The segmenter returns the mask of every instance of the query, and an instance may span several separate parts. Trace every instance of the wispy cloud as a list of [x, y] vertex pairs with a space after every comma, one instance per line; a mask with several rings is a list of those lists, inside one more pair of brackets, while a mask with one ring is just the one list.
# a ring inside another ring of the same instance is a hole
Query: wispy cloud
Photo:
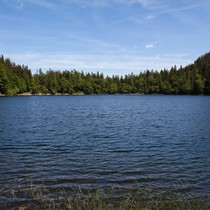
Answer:
[[190, 5], [177, 7], [175, 8], [167, 8], [164, 10], [160, 11], [160, 14], [162, 14], [171, 13], [169, 14], [174, 13], [181, 12], [194, 9], [200, 7], [200, 5], [198, 4], [192, 4]]
[[[185, 65], [191, 63], [190, 55], [184, 56], [177, 56], [178, 53], [184, 49], [189, 51], [189, 47], [195, 42], [200, 51], [208, 47], [200, 41], [204, 35], [208, 33], [209, 26], [207, 21], [208, 13], [202, 14], [199, 9], [202, 8], [201, 3], [194, 0], [190, 3], [182, 2], [178, 3], [171, 0], [65, 0], [0, 0], [3, 6], [4, 11], [0, 16], [2, 20], [0, 34], [0, 43], [3, 54], [18, 64], [26, 64], [35, 72], [38, 68], [49, 69], [74, 69], [88, 71], [100, 71], [106, 74], [123, 74], [131, 72], [137, 73], [146, 69], [154, 69], [169, 68], [174, 65]], [[206, 31], [200, 30], [199, 36], [196, 35], [198, 30], [192, 33], [187, 30], [186, 18], [189, 18], [193, 23], [193, 29], [196, 21], [204, 22]], [[20, 11], [14, 12], [14, 8], [18, 9], [23, 10], [23, 14], [19, 15]], [[164, 55], [160, 53], [167, 53], [176, 52], [176, 55]], [[195, 37], [201, 37], [201, 39], [190, 40], [191, 35]], [[189, 41], [188, 45], [184, 45], [188, 40], [189, 36]], [[176, 29], [180, 24], [180, 30]], [[172, 28], [167, 27], [173, 24]], [[179, 22], [175, 22], [178, 18]], [[164, 18], [160, 17], [162, 14]]]
[[74, 3], [78, 4], [84, 7], [103, 7], [108, 6], [113, 3], [122, 4], [126, 4], [130, 5], [135, 4], [139, 4], [145, 7], [149, 6], [151, 2], [151, 0], [87, 0], [89, 1], [85, 0], [68, 0], [70, 1], [65, 0], [61, 0], [61, 2], [65, 4]]
[[124, 18], [113, 22], [111, 25], [116, 25], [121, 24], [127, 22], [132, 22], [138, 24], [143, 24], [144, 23], [143, 19], [135, 17], [126, 17], [128, 18]]
[[130, 0], [131, 3], [139, 3], [143, 5], [143, 6], [147, 6], [152, 2], [149, 0]]
[[155, 45], [152, 43], [148, 44], [146, 44], [145, 47], [147, 49], [155, 48]]
[[63, 4], [73, 4], [71, 3], [77, 4], [83, 7], [104, 7], [109, 5], [109, 0], [87, 0], [89, 1], [85, 0], [61, 0]]
[[150, 20], [155, 18], [155, 16], [150, 14], [151, 15], [147, 15], [145, 18], [146, 20]]
[[21, 0], [24, 1], [27, 3], [33, 4], [38, 6], [43, 7], [47, 9], [54, 9], [59, 5], [58, 1], [57, 4], [55, 1], [45, 0]]
[[[148, 9], [155, 10], [159, 10], [159, 12], [164, 13], [174, 12], [179, 11], [183, 11], [191, 9], [196, 7], [200, 7], [203, 5], [199, 3], [200, 2], [184, 6], [177, 7], [173, 8], [167, 6], [169, 5], [168, 3], [172, 0], [162, 0], [158, 1], [154, 0], [87, 0], [61, 0], [57, 1], [45, 0], [15, 0], [11, 1], [5, 0], [1, 0], [2, 2], [17, 8], [18, 9], [22, 9], [27, 4], [31, 4], [46, 8], [47, 9], [54, 9], [59, 6], [64, 5], [78, 4], [83, 7], [103, 7], [108, 6], [114, 3], [122, 4], [126, 4], [130, 5], [135, 4], [139, 4]], [[148, 18], [152, 17], [154, 16], [148, 16]]]
[[29, 68], [31, 68], [34, 74], [40, 67], [44, 70], [52, 69], [55, 70], [63, 70], [67, 69], [70, 70], [75, 69], [80, 71], [82, 70], [86, 72], [94, 72], [98, 71], [102, 72], [106, 75], [111, 75], [115, 74], [122, 75], [127, 74], [132, 72], [136, 74], [140, 73], [142, 71], [149, 69], [159, 70], [165, 68], [169, 69], [176, 64], [177, 66], [182, 65], [184, 66], [192, 62], [186, 54], [177, 56], [176, 54], [168, 55], [142, 56], [138, 55], [124, 54], [119, 55], [111, 54], [113, 55], [101, 54], [89, 54], [77, 53], [79, 54], [71, 53], [58, 52], [54, 53], [42, 53], [33, 52], [29, 53], [6, 53], [5, 56], [12, 58], [10, 59], [19, 64], [30, 64]]
[[22, 10], [26, 8], [28, 4], [31, 5], [35, 5], [49, 10], [56, 9], [56, 8], [59, 4], [59, 2], [56, 3], [56, 2], [48, 0], [16, 0], [10, 1], [6, 0], [2, 0], [3, 3], [18, 10]]
[[134, 4], [140, 4], [144, 6], [148, 6], [149, 5], [151, 0], [115, 0], [113, 1], [119, 3]]

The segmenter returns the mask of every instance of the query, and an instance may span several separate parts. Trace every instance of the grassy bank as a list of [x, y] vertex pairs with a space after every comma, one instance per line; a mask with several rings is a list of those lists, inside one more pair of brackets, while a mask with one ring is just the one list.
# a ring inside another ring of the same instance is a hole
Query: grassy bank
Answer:
[[185, 209], [194, 210], [201, 210], [210, 209], [210, 197], [198, 198], [193, 197], [189, 194], [180, 192], [180, 189], [172, 187], [166, 190], [162, 190], [158, 192], [149, 188], [143, 188], [139, 186], [133, 186], [127, 189], [118, 187], [115, 187], [107, 189], [103, 189], [99, 188], [94, 190], [81, 189], [81, 188], [68, 190], [64, 189], [60, 189], [57, 191], [50, 190], [44, 187], [37, 188], [32, 185], [24, 189], [18, 188], [10, 191], [10, 201], [1, 206], [0, 209], [22, 210], [116, 210], [131, 210], [129, 209], [138, 210], [166, 210], [164, 209], [172, 210], [174, 209], [179, 210]]

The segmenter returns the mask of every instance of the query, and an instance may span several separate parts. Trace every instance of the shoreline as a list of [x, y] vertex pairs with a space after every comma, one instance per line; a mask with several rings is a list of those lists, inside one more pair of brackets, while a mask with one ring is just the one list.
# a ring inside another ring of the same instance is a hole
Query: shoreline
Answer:
[[79, 93], [75, 93], [71, 94], [65, 93], [64, 94], [60, 93], [53, 94], [49, 93], [42, 93], [34, 94], [28, 93], [24, 93], [12, 95], [0, 94], [0, 97], [5, 97], [20, 96], [89, 96], [93, 95], [91, 96], [98, 95], [164, 95], [162, 94], [150, 94], [134, 93], [129, 93], [121, 94], [123, 93], [109, 94], [106, 93], [102, 94], [85, 94], [81, 92]]
[[16, 94], [14, 95], [0, 94], [0, 97], [9, 97], [26, 96], [88, 96], [111, 95], [134, 95], [138, 96], [139, 95], [143, 95], [160, 96], [208, 96], [210, 95], [200, 94], [195, 95], [191, 94], [160, 94], [162, 93], [156, 94], [152, 94], [136, 93], [122, 93], [110, 94], [106, 93], [100, 94], [86, 94], [82, 92], [70, 94], [66, 93], [62, 94], [63, 93], [57, 93], [53, 94], [49, 93], [38, 93], [34, 94], [27, 92], [26, 93]]
[[2, 202], [0, 202], [0, 206], [4, 209], [29, 209], [33, 210], [40, 209], [45, 209], [54, 210], [55, 208], [59, 210], [66, 209], [73, 209], [77, 210], [84, 209], [90, 209], [95, 210], [99, 209], [104, 210], [109, 209], [113, 210], [140, 209], [155, 209], [159, 210], [166, 209], [197, 209], [195, 210], [209, 209], [209, 196], [204, 196], [196, 198], [192, 196], [190, 192], [180, 193], [181, 188], [172, 187], [164, 191], [158, 191], [151, 188], [144, 187], [144, 189], [138, 185], [133, 185], [122, 191], [117, 187], [112, 187], [105, 189], [102, 188], [88, 189], [77, 187], [79, 188], [73, 188], [69, 190], [64, 189], [60, 192], [52, 193], [46, 186], [43, 188], [36, 188], [34, 185], [29, 188], [13, 188], [13, 198], [9, 199], [5, 194], [5, 200]]

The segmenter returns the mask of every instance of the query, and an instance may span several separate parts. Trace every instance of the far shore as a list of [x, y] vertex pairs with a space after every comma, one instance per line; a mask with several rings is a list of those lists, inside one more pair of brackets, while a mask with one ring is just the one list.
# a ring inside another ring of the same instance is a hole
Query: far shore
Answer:
[[[0, 94], [0, 97], [4, 97], [27, 96], [86, 96], [90, 95], [89, 96], [93, 95], [91, 96], [98, 95], [154, 95], [152, 96], [157, 95], [171, 95], [184, 96], [184, 94], [183, 95], [181, 94], [160, 94], [162, 93], [154, 94], [155, 93], [151, 94], [137, 93], [107, 93], [93, 94], [86, 94], [82, 92], [74, 93], [71, 94], [67, 93], [57, 93], [53, 94], [49, 93], [38, 93], [34, 94], [29, 92], [25, 92], [25, 93], [11, 95], [5, 94]], [[187, 96], [207, 96], [209, 95], [201, 94], [193, 95], [191, 94], [185, 94]]]
[[[65, 93], [57, 93], [53, 94], [49, 93], [39, 93], [33, 94], [29, 92], [27, 92], [25, 93], [18, 94], [12, 95], [4, 94], [0, 94], [0, 97], [18, 96], [77, 96], [92, 95], [144, 95], [146, 94], [136, 93], [127, 93], [121, 94], [123, 93], [107, 94], [108, 93], [100, 94], [86, 94], [82, 92], [75, 93], [71, 94]], [[157, 94], [160, 95], [162, 94]], [[153, 93], [152, 95], [154, 95]]]
[[0, 94], [0, 97], [15, 96], [55, 96], [53, 95], [58, 96], [64, 96], [79, 95], [86, 95], [83, 93], [76, 93], [72, 94], [64, 93], [65, 94], [59, 93], [52, 94], [50, 93], [38, 93], [34, 94], [28, 92], [24, 93], [11, 95], [5, 94]]

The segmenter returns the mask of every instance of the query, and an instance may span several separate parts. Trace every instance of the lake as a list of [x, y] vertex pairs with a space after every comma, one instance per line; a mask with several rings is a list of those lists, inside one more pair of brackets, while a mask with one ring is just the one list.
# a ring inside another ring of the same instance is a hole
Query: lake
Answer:
[[0, 97], [0, 204], [11, 201], [11, 191], [19, 186], [27, 187], [29, 182], [36, 186], [44, 185], [53, 192], [62, 189], [68, 189], [80, 186], [86, 189], [103, 188], [117, 186], [125, 189], [134, 183], [160, 190], [166, 189], [172, 186], [181, 185], [182, 190], [196, 197], [209, 196], [210, 192], [210, 96], [162, 96], [156, 95], [152, 96], [140, 95], [101, 95], [99, 96], [41, 96], [19, 97]]

